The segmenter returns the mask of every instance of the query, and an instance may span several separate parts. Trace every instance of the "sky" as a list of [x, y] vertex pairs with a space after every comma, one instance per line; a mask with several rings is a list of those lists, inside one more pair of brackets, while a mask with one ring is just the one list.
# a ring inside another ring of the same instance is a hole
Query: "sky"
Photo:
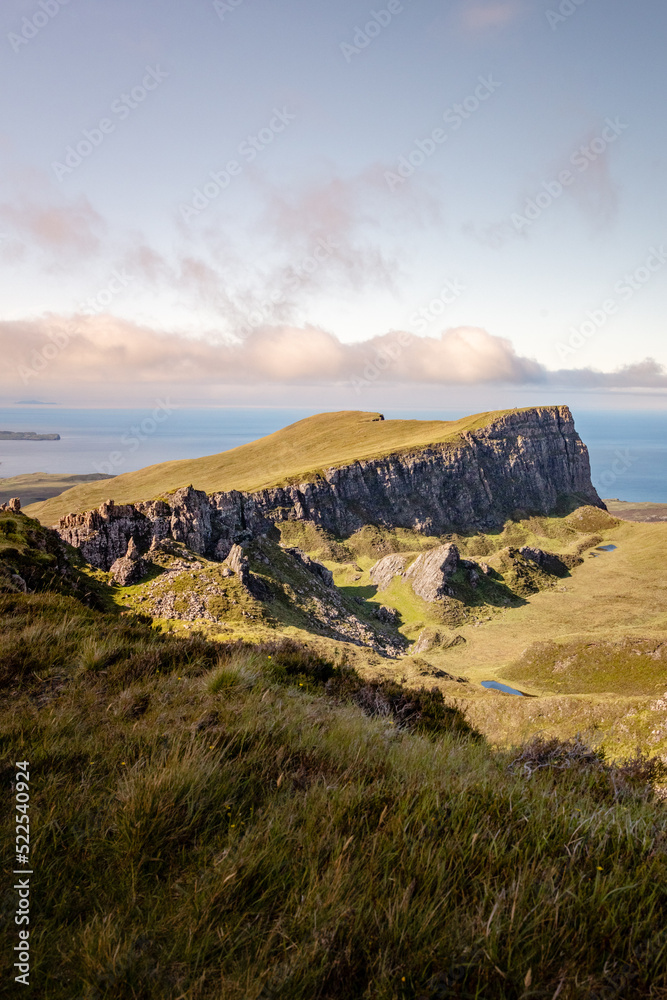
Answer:
[[658, 0], [384, 0], [113, 0], [5, 0], [0, 11], [0, 283], [0, 404], [35, 398], [71, 405], [147, 405], [164, 393], [182, 405], [306, 405], [369, 409], [392, 406], [481, 408], [572, 401], [595, 408], [666, 406], [667, 135], [662, 105], [667, 6]]

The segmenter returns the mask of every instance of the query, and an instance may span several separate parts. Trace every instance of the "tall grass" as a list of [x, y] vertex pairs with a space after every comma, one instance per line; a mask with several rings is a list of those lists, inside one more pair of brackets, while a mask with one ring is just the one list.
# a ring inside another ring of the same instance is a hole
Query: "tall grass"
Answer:
[[[131, 621], [119, 622], [80, 608], [72, 600], [35, 596], [0, 599], [3, 628], [0, 657], [5, 683], [0, 722], [5, 802], [10, 800], [14, 760], [31, 760], [34, 908], [31, 926], [34, 994], [49, 1000], [259, 1000], [494, 998], [667, 998], [667, 946], [662, 919], [667, 895], [667, 819], [639, 774], [628, 773], [624, 792], [599, 756], [552, 745], [495, 753], [440, 699], [388, 685], [368, 686], [346, 668], [335, 667], [296, 645], [224, 648], [195, 639], [170, 641]], [[11, 982], [14, 895], [8, 878], [2, 896], [4, 982]], [[28, 648], [40, 618], [50, 637], [34, 654], [42, 669], [24, 670], [12, 650]], [[4, 844], [13, 841], [13, 816], [4, 814]], [[71, 624], [56, 637], [57, 623], [66, 613]]]

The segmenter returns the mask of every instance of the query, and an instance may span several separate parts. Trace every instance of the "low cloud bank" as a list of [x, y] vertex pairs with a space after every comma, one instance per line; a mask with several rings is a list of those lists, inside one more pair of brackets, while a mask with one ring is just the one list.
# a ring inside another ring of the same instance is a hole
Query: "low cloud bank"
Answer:
[[587, 368], [552, 372], [534, 360], [517, 354], [511, 342], [479, 328], [460, 327], [443, 331], [439, 337], [423, 337], [397, 330], [362, 342], [345, 343], [326, 330], [312, 326], [265, 326], [252, 331], [243, 341], [213, 336], [207, 339], [191, 338], [176, 332], [161, 332], [109, 316], [97, 315], [66, 320], [52, 315], [35, 320], [0, 322], [0, 384], [11, 389], [29, 385], [67, 384], [71, 386], [116, 383], [129, 385], [166, 383], [187, 385], [234, 384], [369, 385], [375, 383], [433, 384], [452, 385], [496, 384], [515, 385], [538, 384], [579, 388], [667, 388], [667, 371], [652, 358], [607, 374]]

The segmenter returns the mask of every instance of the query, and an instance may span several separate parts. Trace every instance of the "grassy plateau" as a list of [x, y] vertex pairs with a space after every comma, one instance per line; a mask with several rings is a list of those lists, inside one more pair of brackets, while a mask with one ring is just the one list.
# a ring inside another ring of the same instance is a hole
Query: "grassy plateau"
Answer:
[[517, 411], [492, 411], [452, 421], [398, 420], [382, 420], [381, 414], [358, 411], [343, 411], [309, 417], [258, 440], [213, 456], [162, 463], [115, 477], [110, 481], [78, 485], [55, 498], [26, 508], [27, 512], [45, 524], [54, 524], [63, 514], [95, 508], [111, 496], [118, 504], [148, 500], [191, 484], [197, 489], [207, 492], [238, 490], [252, 491], [311, 480], [326, 469], [421, 448], [431, 444], [449, 444], [453, 447], [460, 442], [462, 434], [482, 428], [505, 413]]

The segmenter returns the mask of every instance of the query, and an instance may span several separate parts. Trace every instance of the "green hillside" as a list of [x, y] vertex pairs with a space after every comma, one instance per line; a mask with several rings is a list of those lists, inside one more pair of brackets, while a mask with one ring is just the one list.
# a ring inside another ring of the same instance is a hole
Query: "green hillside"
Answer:
[[398, 420], [380, 420], [380, 413], [353, 411], [319, 414], [297, 422], [261, 439], [216, 455], [162, 463], [97, 483], [82, 484], [53, 499], [27, 507], [27, 513], [45, 524], [52, 524], [67, 513], [95, 508], [110, 497], [118, 504], [147, 500], [190, 484], [208, 493], [237, 489], [251, 491], [311, 479], [324, 469], [441, 443], [457, 444], [463, 434], [485, 426], [504, 414], [521, 410], [487, 412], [452, 421]]
[[[533, 738], [519, 747], [495, 749], [468, 724], [458, 704], [435, 689], [364, 678], [340, 656], [329, 657], [301, 643], [279, 640], [258, 645], [212, 642], [200, 636], [163, 636], [136, 615], [94, 609], [69, 580], [56, 574], [58, 593], [52, 590], [44, 546], [72, 552], [22, 515], [4, 515], [4, 557], [34, 567], [30, 593], [0, 592], [0, 745], [7, 806], [0, 816], [0, 835], [36, 868], [29, 931], [32, 995], [51, 1000], [436, 1000], [440, 998], [642, 1000], [667, 996], [664, 913], [667, 902], [667, 812], [659, 796], [666, 764], [643, 753], [616, 762], [579, 739]], [[17, 877], [8, 873], [3, 896], [5, 943], [0, 953], [3, 982], [17, 975]], [[30, 794], [30, 843], [20, 853], [15, 808]], [[507, 717], [523, 700], [494, 696]], [[5, 851], [6, 870], [21, 863]]]

